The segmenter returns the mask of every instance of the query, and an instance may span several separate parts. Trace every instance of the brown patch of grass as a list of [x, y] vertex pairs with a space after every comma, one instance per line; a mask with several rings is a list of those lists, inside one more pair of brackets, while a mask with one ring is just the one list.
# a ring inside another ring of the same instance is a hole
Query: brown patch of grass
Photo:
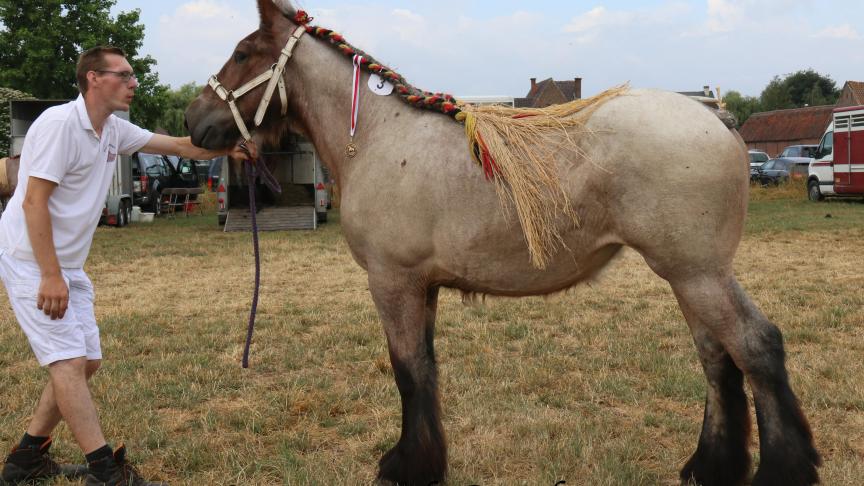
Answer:
[[[252, 289], [253, 263], [250, 235], [220, 233], [213, 216], [158, 220], [151, 225], [99, 229], [87, 269], [95, 284], [105, 361], [92, 386], [105, 431], [111, 443], [127, 442], [132, 459], [148, 475], [170, 480], [172, 485], [229, 484], [371, 484], [379, 457], [399, 438], [400, 406], [383, 335], [362, 271], [353, 261], [339, 232], [338, 215], [316, 232], [262, 234], [263, 275], [259, 313], [249, 371], [239, 368]], [[676, 484], [677, 472], [695, 448], [701, 423], [705, 384], [690, 336], [667, 284], [651, 272], [635, 252], [625, 251], [597, 282], [550, 298], [487, 299], [483, 306], [464, 306], [458, 292], [442, 292], [436, 329], [444, 423], [450, 443], [451, 484], [546, 484], [637, 485]], [[756, 303], [784, 332], [791, 381], [811, 422], [825, 464], [821, 470], [824, 485], [857, 485], [864, 476], [864, 311], [864, 276], [848, 258], [861, 250], [863, 206], [858, 203], [813, 204], [801, 199], [779, 199], [755, 195], [736, 265], [737, 275]], [[0, 442], [11, 445], [24, 429], [44, 381], [5, 300], [0, 313]], [[60, 426], [53, 451], [64, 462], [83, 459], [65, 426]]]

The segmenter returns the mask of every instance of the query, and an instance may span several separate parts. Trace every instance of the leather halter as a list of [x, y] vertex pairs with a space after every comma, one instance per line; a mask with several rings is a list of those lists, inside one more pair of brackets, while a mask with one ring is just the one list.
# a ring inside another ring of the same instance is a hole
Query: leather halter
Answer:
[[287, 113], [288, 104], [285, 83], [283, 76], [285, 64], [292, 57], [294, 48], [306, 30], [305, 25], [300, 25], [291, 36], [282, 50], [279, 59], [266, 71], [235, 90], [228, 90], [220, 83], [216, 75], [212, 75], [208, 80], [208, 84], [221, 99], [227, 102], [231, 110], [236, 124], [245, 141], [251, 140], [251, 136], [235, 103], [237, 99], [262, 84], [269, 81], [256, 113], [254, 120], [256, 129], [261, 124], [275, 90], [278, 85], [281, 104], [281, 113], [284, 117]]

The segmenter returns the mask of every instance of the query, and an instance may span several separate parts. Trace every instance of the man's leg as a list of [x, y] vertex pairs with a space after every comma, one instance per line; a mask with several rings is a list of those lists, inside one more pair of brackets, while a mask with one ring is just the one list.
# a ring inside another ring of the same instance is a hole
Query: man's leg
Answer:
[[[50, 436], [52, 432], [62, 418], [62, 415], [57, 405], [52, 382], [50, 378], [44, 389], [39, 402], [26, 432], [33, 437], [46, 437]], [[99, 368], [101, 364], [101, 360], [88, 360], [86, 363], [86, 377], [88, 381]]]
[[[87, 382], [87, 361], [85, 357], [71, 359], [54, 362], [48, 366], [51, 389], [46, 388], [46, 393], [53, 393], [56, 406], [85, 455], [102, 447], [106, 444]], [[51, 410], [50, 401], [46, 406], [46, 418], [53, 419], [54, 410]]]

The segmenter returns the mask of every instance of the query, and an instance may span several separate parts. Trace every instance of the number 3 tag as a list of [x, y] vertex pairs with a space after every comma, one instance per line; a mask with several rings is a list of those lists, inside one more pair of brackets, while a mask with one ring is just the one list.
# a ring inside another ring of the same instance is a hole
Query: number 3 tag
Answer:
[[388, 96], [393, 92], [394, 88], [393, 84], [385, 80], [377, 74], [372, 73], [369, 79], [368, 86], [371, 91], [377, 95], [382, 96]]

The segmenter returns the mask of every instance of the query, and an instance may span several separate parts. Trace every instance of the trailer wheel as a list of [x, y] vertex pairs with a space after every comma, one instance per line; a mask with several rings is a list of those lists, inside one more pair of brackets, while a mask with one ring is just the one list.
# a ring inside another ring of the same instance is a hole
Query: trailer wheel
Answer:
[[824, 196], [820, 190], [818, 181], [812, 179], [808, 184], [808, 199], [813, 202], [816, 202], [824, 200]]
[[128, 220], [125, 208], [125, 201], [121, 201], [118, 208], [117, 218], [116, 220], [117, 222], [116, 227], [121, 228], [128, 224]]

